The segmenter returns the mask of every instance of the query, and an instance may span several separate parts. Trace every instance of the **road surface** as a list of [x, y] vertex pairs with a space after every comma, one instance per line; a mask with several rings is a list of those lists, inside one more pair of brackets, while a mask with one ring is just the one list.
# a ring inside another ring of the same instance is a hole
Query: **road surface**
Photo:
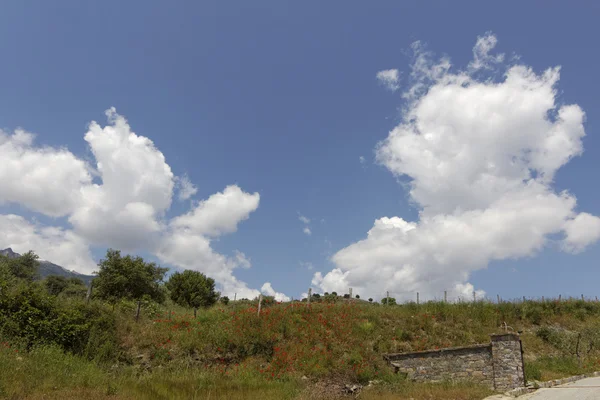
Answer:
[[540, 389], [533, 393], [524, 396], [518, 397], [518, 399], [529, 400], [595, 400], [600, 399], [600, 377], [595, 377], [591, 378], [587, 378], [551, 388]]
[[[540, 389], [532, 393], [518, 397], [518, 400], [600, 400], [600, 377], [594, 377], [592, 378], [587, 378], [551, 388]], [[488, 398], [491, 400], [498, 400], [509, 399], [511, 398], [499, 395]]]

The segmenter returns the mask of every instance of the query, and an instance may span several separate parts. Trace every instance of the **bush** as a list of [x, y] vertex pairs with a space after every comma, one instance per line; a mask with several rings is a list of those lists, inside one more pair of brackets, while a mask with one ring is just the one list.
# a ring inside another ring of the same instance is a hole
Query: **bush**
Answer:
[[535, 364], [526, 363], [528, 364], [525, 364], [525, 377], [526, 381], [531, 381], [535, 380], [538, 381], [542, 379], [542, 373], [538, 366]]
[[133, 257], [129, 255], [122, 257], [119, 250], [107, 249], [106, 258], [100, 261], [98, 275], [93, 281], [95, 293], [97, 297], [114, 303], [121, 299], [138, 300], [145, 298], [151, 299], [159, 303], [163, 302], [165, 298], [165, 293], [161, 285], [163, 279], [168, 269], [158, 267], [153, 263], [147, 263], [140, 257]]
[[215, 283], [214, 279], [207, 277], [198, 271], [186, 270], [183, 273], [177, 272], [170, 277], [166, 285], [170, 293], [171, 298], [175, 303], [184, 307], [197, 308], [203, 307], [205, 308], [214, 305], [218, 298], [218, 294], [215, 290]]

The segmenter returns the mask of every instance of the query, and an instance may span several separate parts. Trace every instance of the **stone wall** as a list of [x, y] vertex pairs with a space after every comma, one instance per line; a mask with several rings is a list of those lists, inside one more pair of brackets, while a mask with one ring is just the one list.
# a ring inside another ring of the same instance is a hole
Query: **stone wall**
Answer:
[[395, 368], [396, 372], [406, 374], [409, 379], [420, 381], [437, 382], [445, 380], [466, 380], [485, 385], [499, 391], [505, 391], [517, 387], [524, 386], [523, 363], [521, 342], [517, 334], [492, 335], [491, 343], [472, 346], [410, 353], [388, 354], [383, 357]]
[[494, 377], [495, 389], [499, 391], [504, 391], [520, 387], [525, 385], [524, 377], [522, 344], [517, 334], [501, 334], [499, 335], [492, 335], [491, 340], [492, 355], [494, 370]]

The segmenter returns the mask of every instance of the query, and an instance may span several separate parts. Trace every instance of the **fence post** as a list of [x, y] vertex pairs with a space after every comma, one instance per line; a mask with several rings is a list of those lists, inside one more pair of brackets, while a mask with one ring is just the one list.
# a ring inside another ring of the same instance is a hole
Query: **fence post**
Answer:
[[562, 295], [560, 294], [559, 293], [558, 301], [561, 302], [561, 299]]
[[387, 291], [386, 294], [386, 305], [389, 305], [389, 291]]
[[257, 314], [259, 317], [261, 310], [262, 302], [263, 296], [262, 298], [262, 294], [259, 295], [258, 310]]
[[139, 320], [141, 304], [141, 301], [138, 300], [137, 304], [137, 308], [135, 317], [136, 323]]
[[418, 306], [419, 303], [419, 292], [417, 292], [416, 295], [416, 302]]
[[500, 304], [500, 297], [498, 293], [497, 296], [497, 303]]
[[352, 300], [352, 288], [349, 288], [349, 302], [353, 301]]
[[312, 288], [309, 288], [308, 291], [307, 302], [307, 306], [311, 306], [310, 305], [312, 294]]
[[447, 303], [447, 291], [444, 291], [444, 302]]
[[584, 300], [584, 296], [582, 293], [581, 296], [581, 300], [584, 301], [586, 300]]
[[89, 302], [91, 298], [93, 285], [93, 281], [90, 281], [90, 286], [89, 284], [88, 290], [86, 296], [86, 304], [89, 304]]

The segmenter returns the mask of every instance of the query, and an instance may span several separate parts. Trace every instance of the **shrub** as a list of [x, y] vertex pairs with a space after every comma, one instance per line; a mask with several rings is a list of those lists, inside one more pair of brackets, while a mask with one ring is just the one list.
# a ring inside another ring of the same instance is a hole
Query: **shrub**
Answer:
[[169, 290], [171, 299], [176, 303], [184, 307], [197, 308], [203, 307], [205, 308], [211, 306], [217, 302], [218, 294], [215, 290], [215, 280], [197, 271], [186, 270], [183, 273], [177, 272], [170, 276], [166, 286]]
[[538, 380], [536, 381], [538, 381], [542, 379], [542, 373], [537, 364], [526, 363], [524, 373], [525, 371], [525, 377], [526, 381]]
[[161, 284], [167, 269], [158, 267], [153, 263], [147, 263], [140, 257], [133, 257], [129, 255], [122, 257], [119, 250], [107, 249], [106, 258], [100, 261], [98, 275], [93, 282], [96, 296], [100, 298], [114, 303], [120, 299], [137, 300], [144, 298], [148, 298], [160, 303], [164, 302], [165, 294]]

